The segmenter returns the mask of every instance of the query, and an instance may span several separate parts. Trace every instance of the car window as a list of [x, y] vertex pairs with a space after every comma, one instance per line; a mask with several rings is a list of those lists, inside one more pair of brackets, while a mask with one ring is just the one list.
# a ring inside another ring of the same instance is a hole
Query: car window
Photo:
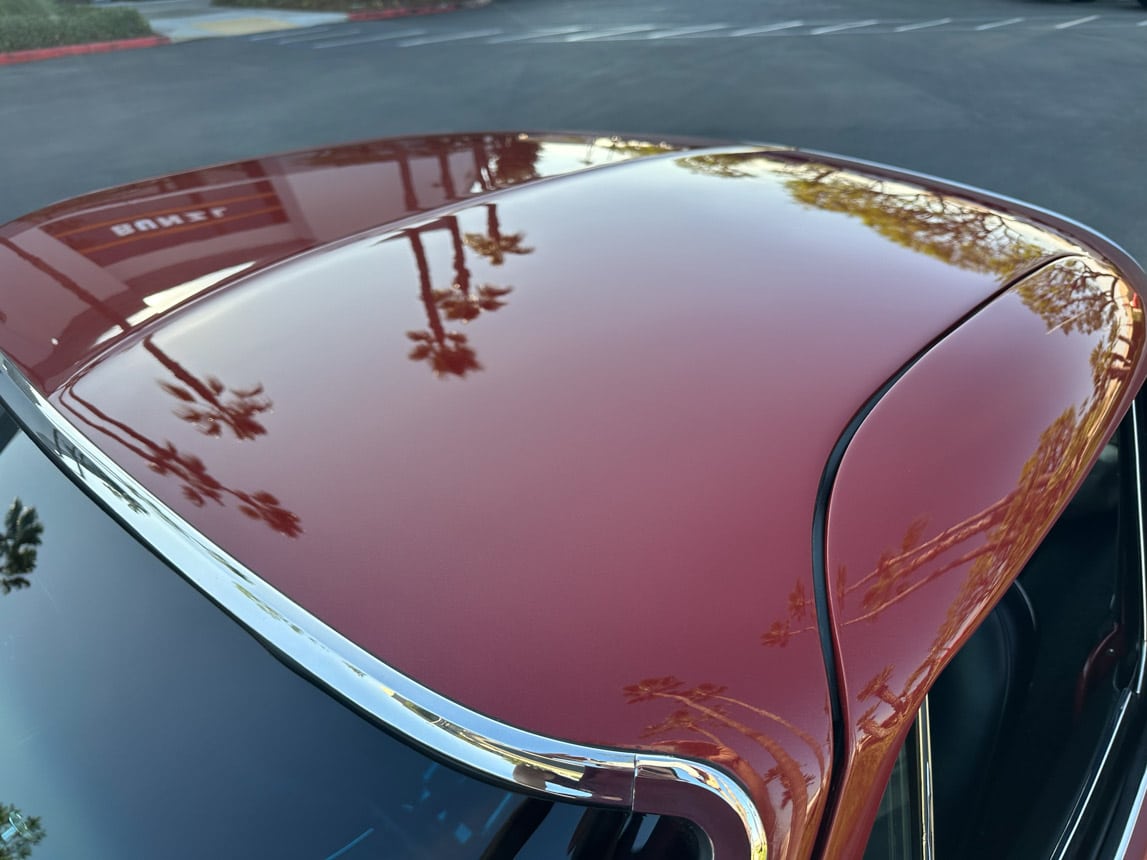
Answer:
[[877, 815], [864, 855], [864, 860], [911, 860], [932, 856], [924, 852], [932, 841], [929, 732], [927, 717], [923, 709], [898, 755], [888, 782], [883, 793]]
[[[1110, 775], [1130, 694], [1139, 683], [1143, 621], [1143, 583], [1139, 556], [1140, 522], [1137, 475], [1139, 458], [1133, 412], [1100, 455], [1092, 471], [1004, 597], [948, 665], [928, 693], [929, 747], [933, 786], [935, 856], [940, 859], [973, 856], [1058, 856], [1086, 837]], [[911, 843], [912, 808], [921, 804], [921, 783], [910, 780], [911, 738], [902, 751], [883, 799], [866, 858], [921, 857], [919, 843]]]
[[298, 858], [304, 860], [387, 858], [691, 858], [703, 856], [709, 842], [688, 823], [675, 819], [559, 803], [482, 782], [406, 745], [356, 714], [287, 666], [130, 536], [64, 476], [6, 414], [0, 416], [0, 727], [0, 857], [61, 858]]

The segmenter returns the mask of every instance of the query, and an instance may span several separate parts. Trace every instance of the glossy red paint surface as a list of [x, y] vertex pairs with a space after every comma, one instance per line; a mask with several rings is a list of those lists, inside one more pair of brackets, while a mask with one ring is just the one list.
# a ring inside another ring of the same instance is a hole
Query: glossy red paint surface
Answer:
[[665, 144], [564, 136], [460, 135], [367, 142], [222, 165], [106, 190], [57, 204], [0, 227], [0, 256], [8, 314], [14, 317], [3, 332], [3, 348], [45, 392], [52, 390], [124, 335], [182, 303], [278, 261], [365, 231], [500, 189], [671, 149]]
[[1134, 825], [1124, 857], [1128, 860], [1144, 860], [1147, 856], [1147, 817], [1141, 814]]
[[[841, 431], [876, 389], [927, 344], [1037, 261], [1076, 250], [1072, 244], [965, 199], [780, 153], [706, 149], [684, 157], [648, 144], [506, 136], [385, 142], [218, 167], [99, 195], [37, 214], [0, 231], [0, 267], [7, 287], [0, 345], [86, 434], [198, 529], [321, 618], [401, 671], [472, 708], [536, 732], [588, 743], [662, 750], [713, 760], [739, 776], [762, 810], [774, 859], [808, 854], [824, 802], [832, 750], [829, 700], [813, 600], [812, 539], [818, 482]], [[541, 177], [641, 156], [653, 157], [539, 183]]]
[[834, 486], [828, 513], [826, 565], [842, 687], [848, 763], [827, 855], [860, 858], [880, 796], [871, 786], [884, 786], [898, 748], [933, 680], [1018, 574], [1081, 482], [1143, 381], [1144, 320], [1139, 298], [1112, 269], [1091, 258], [1071, 257], [1054, 262], [1014, 286], [924, 355], [872, 409], [845, 452]]

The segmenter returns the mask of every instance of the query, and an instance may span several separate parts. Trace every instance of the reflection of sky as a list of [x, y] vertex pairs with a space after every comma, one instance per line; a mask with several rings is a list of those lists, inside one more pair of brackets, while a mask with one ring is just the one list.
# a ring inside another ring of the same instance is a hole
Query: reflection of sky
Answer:
[[[195, 296], [227, 278], [239, 273], [252, 266], [254, 262], [246, 262], [241, 264], [217, 270], [164, 290], [143, 296], [144, 307], [129, 316], [126, 321], [133, 327], [139, 326], [149, 320], [166, 312], [180, 303]], [[95, 346], [123, 333], [124, 329], [121, 325], [114, 325], [93, 341]]]
[[[538, 175], [547, 176], [569, 173], [588, 167], [628, 161], [640, 154], [626, 151], [624, 147], [627, 141], [608, 138], [595, 138], [582, 142], [561, 143], [548, 141], [541, 149], [535, 162]], [[652, 150], [657, 148], [647, 143], [638, 143], [645, 149]], [[665, 151], [670, 152], [671, 148], [667, 147]]]
[[[61, 536], [54, 526], [62, 522], [74, 523], [64, 539], [92, 546], [96, 536], [85, 528], [92, 520], [76, 516], [76, 495], [61, 474], [43, 468], [32, 444], [22, 437], [15, 440], [0, 457], [0, 495], [5, 508], [21, 488], [36, 488], [20, 497], [25, 504], [35, 507], [45, 525], [44, 540], [29, 587], [0, 598], [0, 689], [0, 722], [9, 741], [0, 751], [0, 799], [18, 806], [26, 815], [40, 815], [49, 835], [33, 854], [37, 859], [114, 856], [114, 844], [101, 840], [101, 831], [83, 799], [99, 787], [100, 776], [79, 765], [87, 756], [81, 736], [79, 748], [60, 743], [60, 725], [103, 684], [103, 678], [72, 672], [64, 654], [70, 649], [88, 647], [83, 638], [83, 625], [68, 623], [84, 608], [89, 590], [100, 583], [98, 577], [81, 577], [74, 587], [62, 587], [61, 555], [55, 548]], [[35, 632], [47, 622], [55, 632], [46, 642]], [[18, 690], [33, 690], [31, 701], [13, 694]]]

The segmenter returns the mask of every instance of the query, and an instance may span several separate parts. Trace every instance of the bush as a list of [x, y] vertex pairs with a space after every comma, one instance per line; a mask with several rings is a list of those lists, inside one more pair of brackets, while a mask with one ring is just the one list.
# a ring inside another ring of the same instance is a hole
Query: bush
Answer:
[[337, 11], [422, 8], [433, 8], [453, 4], [454, 0], [212, 0], [214, 6], [237, 6], [247, 8], [272, 8], [295, 9], [313, 11]]
[[[135, 38], [153, 34], [147, 22], [136, 10], [125, 8], [68, 7], [54, 8], [47, 14], [0, 14], [0, 51], [15, 51], [64, 45]], [[20, 2], [20, 0], [0, 0], [0, 3]], [[28, 4], [34, 0], [22, 0]]]
[[49, 0], [0, 0], [0, 20], [10, 15], [50, 15], [55, 11]]

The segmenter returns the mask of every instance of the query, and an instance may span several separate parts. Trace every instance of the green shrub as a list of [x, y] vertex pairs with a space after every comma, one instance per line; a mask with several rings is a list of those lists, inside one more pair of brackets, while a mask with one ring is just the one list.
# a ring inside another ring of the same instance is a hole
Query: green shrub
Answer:
[[64, 45], [135, 38], [152, 34], [147, 22], [135, 9], [119, 8], [66, 7], [52, 10], [51, 14], [0, 14], [0, 51], [15, 51]]
[[10, 15], [49, 15], [53, 13], [54, 9], [49, 0], [0, 0], [0, 20]]

